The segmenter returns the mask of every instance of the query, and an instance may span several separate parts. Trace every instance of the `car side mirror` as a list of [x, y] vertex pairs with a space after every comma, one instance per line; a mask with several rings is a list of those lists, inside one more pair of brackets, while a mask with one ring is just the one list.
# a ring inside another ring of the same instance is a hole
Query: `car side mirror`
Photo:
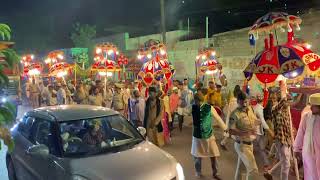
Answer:
[[142, 136], [145, 137], [146, 135], [146, 129], [143, 127], [138, 127], [137, 129]]
[[28, 148], [29, 149], [25, 152], [30, 155], [43, 156], [48, 156], [49, 154], [49, 149], [46, 145], [40, 144], [38, 145], [34, 145]]

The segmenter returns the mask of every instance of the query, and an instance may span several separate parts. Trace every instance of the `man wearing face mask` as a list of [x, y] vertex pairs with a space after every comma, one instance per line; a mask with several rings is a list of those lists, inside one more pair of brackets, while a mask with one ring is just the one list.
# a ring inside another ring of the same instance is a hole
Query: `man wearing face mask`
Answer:
[[310, 95], [309, 101], [311, 105], [311, 112], [306, 113], [302, 118], [298, 131], [293, 147], [295, 153], [295, 157], [303, 160], [304, 172], [304, 180], [320, 180], [320, 93]]
[[258, 173], [258, 169], [255, 158], [253, 152], [253, 142], [256, 137], [256, 133], [257, 119], [252, 109], [249, 105], [249, 102], [244, 92], [240, 92], [237, 96], [238, 107], [232, 112], [230, 117], [228, 127], [230, 135], [232, 135], [235, 142], [234, 146], [236, 151], [238, 155], [237, 169], [235, 175], [235, 180], [239, 180], [239, 173], [241, 162], [245, 165], [246, 169], [246, 180], [250, 180], [257, 179]]

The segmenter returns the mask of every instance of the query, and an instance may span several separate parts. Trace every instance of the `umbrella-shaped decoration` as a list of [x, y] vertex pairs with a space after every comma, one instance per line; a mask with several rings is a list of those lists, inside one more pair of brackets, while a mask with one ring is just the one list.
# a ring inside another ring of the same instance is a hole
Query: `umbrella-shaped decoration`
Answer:
[[263, 83], [270, 83], [275, 81], [280, 74], [290, 79], [294, 78], [303, 73], [304, 69], [304, 64], [299, 55], [294, 51], [296, 50], [290, 47], [291, 46], [285, 45], [273, 46], [273, 37], [271, 34], [270, 39], [270, 48], [267, 42], [265, 44], [265, 50], [257, 54], [256, 56], [246, 68], [244, 71], [244, 74], [247, 80], [250, 80], [254, 73], [258, 80]]
[[290, 41], [286, 44], [287, 46], [292, 48], [297, 53], [309, 70], [314, 71], [318, 70], [320, 66], [320, 57], [319, 55], [314, 53], [310, 48], [311, 48], [311, 45], [300, 39], [295, 39], [297, 40]]
[[21, 65], [22, 63], [24, 67], [26, 67], [31, 64], [34, 59], [34, 55], [32, 54], [28, 54], [23, 56], [22, 57], [22, 58], [20, 62], [21, 62]]
[[35, 76], [40, 75], [41, 71], [42, 71], [42, 67], [40, 63], [30, 63], [30, 64], [24, 67], [23, 72], [26, 75], [31, 76]]
[[116, 46], [111, 43], [103, 43], [96, 46], [96, 48], [94, 58], [95, 61], [108, 60], [116, 61], [118, 57], [119, 53], [119, 52]]
[[52, 63], [53, 64], [60, 62], [64, 60], [64, 52], [60, 50], [56, 50], [58, 51], [53, 51], [48, 54], [47, 59], [45, 59], [45, 63], [49, 65], [50, 67]]
[[[218, 62], [217, 62], [216, 58], [216, 54], [215, 50], [211, 49], [203, 49], [196, 58], [197, 62], [197, 64], [200, 64], [200, 70], [202, 74], [212, 74], [216, 71]], [[200, 63], [201, 61], [201, 65]]]
[[168, 59], [167, 52], [165, 45], [159, 42], [153, 42], [155, 43], [150, 43], [146, 44], [149, 46], [140, 49], [138, 52], [138, 54], [137, 58], [141, 61], [145, 63], [146, 62], [154, 59], [157, 60], [166, 60]]
[[263, 16], [258, 19], [253, 25], [250, 29], [249, 34], [251, 34], [263, 32], [269, 32], [274, 29], [278, 28], [282, 28], [285, 26], [289, 27], [288, 28], [288, 31], [291, 31], [291, 29], [290, 25], [296, 25], [296, 26], [298, 30], [300, 29], [299, 24], [301, 24], [302, 21], [300, 17], [292, 15], [287, 14], [289, 13], [281, 12], [270, 12]]
[[169, 80], [172, 76], [169, 63], [165, 60], [161, 60], [157, 61], [156, 60], [152, 60], [143, 64], [143, 65], [140, 72], [138, 74], [138, 80], [144, 81], [147, 86], [153, 85], [151, 84], [155, 81]]
[[52, 66], [50, 67], [49, 72], [49, 76], [63, 77], [63, 76], [67, 75], [70, 70], [71, 72], [72, 66], [67, 63], [63, 62], [60, 63], [56, 63]]

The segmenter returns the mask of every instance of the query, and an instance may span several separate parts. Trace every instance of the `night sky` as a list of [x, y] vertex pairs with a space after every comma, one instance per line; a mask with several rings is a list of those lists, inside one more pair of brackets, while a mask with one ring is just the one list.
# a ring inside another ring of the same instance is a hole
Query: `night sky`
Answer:
[[[56, 0], [0, 0], [1, 4], [0, 9], [0, 23], [5, 23], [11, 26], [13, 33], [13, 39], [16, 43], [16, 47], [20, 52], [37, 51], [46, 51], [55, 49], [72, 47], [72, 42], [69, 38], [72, 31], [72, 25], [77, 22], [84, 24], [96, 25], [97, 29], [97, 37], [104, 36], [119, 32], [129, 32], [131, 36], [136, 36], [160, 32], [160, 5], [159, 0]], [[205, 17], [208, 16], [210, 20], [210, 34], [222, 32], [249, 26], [259, 17], [269, 11], [286, 11], [293, 14], [302, 13], [310, 8], [319, 9], [320, 5], [320, 0], [271, 0], [241, 0], [165, 0], [166, 4], [166, 12], [167, 30], [173, 30], [178, 28], [179, 20], [186, 27], [187, 18], [189, 17], [191, 28], [198, 32], [204, 32], [205, 22]]]

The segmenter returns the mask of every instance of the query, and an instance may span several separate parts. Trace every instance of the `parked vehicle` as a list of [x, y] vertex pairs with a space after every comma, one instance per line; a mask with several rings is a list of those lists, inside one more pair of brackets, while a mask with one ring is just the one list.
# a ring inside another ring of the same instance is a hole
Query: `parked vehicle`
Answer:
[[84, 105], [66, 105], [60, 106], [42, 107], [29, 112], [11, 129], [15, 145], [15, 150], [11, 153], [7, 153], [6, 160], [9, 178], [11, 180], [17, 179], [22, 180], [95, 180], [109, 179], [116, 180], [126, 179], [135, 180], [150, 179], [184, 180], [184, 175], [181, 165], [176, 161], [174, 157], [160, 149], [151, 143], [145, 140], [144, 135], [146, 132], [144, 128], [135, 129], [126, 119], [117, 112], [103, 107]]
[[296, 131], [299, 127], [300, 122], [301, 118], [301, 113], [302, 111], [306, 106], [308, 104], [309, 98], [310, 95], [316, 93], [320, 93], [320, 88], [315, 88], [303, 87], [299, 88], [291, 87], [293, 88], [289, 88], [289, 94], [290, 92], [292, 99], [293, 97], [293, 102], [290, 109], [291, 109], [291, 118], [292, 116], [293, 127], [294, 127]]

